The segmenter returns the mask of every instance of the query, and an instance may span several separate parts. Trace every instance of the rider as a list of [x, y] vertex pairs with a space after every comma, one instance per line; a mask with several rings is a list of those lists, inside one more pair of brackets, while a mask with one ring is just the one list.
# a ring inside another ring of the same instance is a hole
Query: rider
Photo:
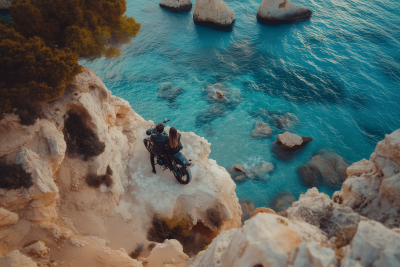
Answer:
[[157, 134], [152, 134], [150, 138], [150, 141], [152, 145], [150, 154], [150, 158], [152, 167], [152, 173], [156, 173], [155, 167], [155, 163], [154, 161], [155, 155], [163, 155], [165, 152], [165, 145], [168, 138], [168, 134], [167, 136], [163, 131], [164, 131], [164, 123], [160, 123], [156, 125]]

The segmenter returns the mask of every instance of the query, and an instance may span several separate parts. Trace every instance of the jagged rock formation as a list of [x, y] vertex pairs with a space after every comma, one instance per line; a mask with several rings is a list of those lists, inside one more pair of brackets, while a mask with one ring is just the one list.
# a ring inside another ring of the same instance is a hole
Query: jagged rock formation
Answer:
[[[10, 189], [0, 188], [1, 221], [11, 216], [13, 227], [0, 226], [0, 257], [17, 249], [27, 255], [32, 251], [23, 247], [33, 241], [41, 241], [50, 251], [32, 259], [41, 264], [47, 264], [51, 261], [76, 266], [142, 266], [141, 262], [128, 256], [138, 243], [147, 243], [146, 234], [153, 216], [157, 214], [163, 218], [175, 218], [177, 222], [184, 220], [189, 223], [189, 228], [199, 225], [208, 231], [220, 231], [241, 226], [241, 210], [235, 192], [236, 186], [224, 168], [218, 166], [214, 160], [209, 159], [210, 143], [192, 133], [182, 133], [183, 153], [197, 164], [192, 169], [193, 181], [188, 185], [180, 185], [169, 171], [152, 174], [147, 151], [142, 142], [146, 130], [154, 123], [145, 120], [133, 111], [128, 102], [112, 95], [91, 69], [85, 68], [73, 83], [68, 85], [63, 96], [57, 100], [43, 105], [44, 117], [31, 126], [21, 126], [18, 115], [8, 113], [0, 122], [0, 164], [19, 164], [32, 178], [32, 186]], [[77, 113], [88, 130], [79, 129], [80, 138], [88, 138], [79, 153], [68, 153], [77, 141], [70, 136], [73, 131], [65, 131], [65, 123], [72, 115]], [[89, 174], [97, 176], [109, 175], [108, 184], [104, 183], [97, 188], [88, 186], [86, 178]], [[211, 208], [219, 221], [207, 214]], [[35, 247], [43, 250], [42, 243], [36, 243]], [[99, 155], [93, 156], [94, 151], [100, 151]]]
[[11, 0], [0, 0], [0, 10], [3, 9], [8, 9], [8, 8], [11, 4]]
[[268, 213], [259, 213], [245, 222], [242, 228], [229, 230], [218, 235], [205, 251], [201, 251], [195, 258], [189, 260], [187, 267], [214, 266], [242, 266], [244, 262], [249, 266], [280, 266], [297, 267], [304, 266], [345, 267], [356, 266], [360, 267], [375, 266], [400, 266], [400, 230], [399, 226], [400, 190], [400, 130], [397, 130], [378, 143], [375, 151], [369, 160], [364, 159], [347, 168], [348, 179], [344, 182], [341, 191], [335, 192], [332, 200], [325, 194], [321, 193], [315, 188], [310, 189], [289, 207], [285, 212], [279, 213], [285, 217]]
[[190, 0], [161, 0], [160, 5], [159, 3], [160, 7], [161, 7], [169, 10], [181, 12], [186, 11], [190, 11], [191, 7], [192, 9], [192, 4]]
[[233, 22], [235, 18], [234, 11], [227, 6], [226, 3], [221, 0], [196, 0], [194, 7], [194, 12], [193, 17], [194, 23], [201, 25], [210, 26], [217, 26], [226, 27], [230, 26]]
[[369, 160], [364, 159], [351, 165], [347, 170], [348, 177], [344, 183], [341, 190], [333, 195], [333, 200], [338, 203], [351, 208], [360, 214], [369, 218], [380, 222], [389, 228], [400, 227], [400, 129], [386, 136], [384, 140], [378, 142], [374, 153], [372, 153]]
[[307, 19], [311, 17], [312, 13], [309, 9], [302, 7], [297, 7], [291, 2], [287, 0], [263, 0], [259, 7], [257, 14], [257, 18], [259, 22], [266, 24], [274, 24], [291, 23], [296, 21], [301, 20]]

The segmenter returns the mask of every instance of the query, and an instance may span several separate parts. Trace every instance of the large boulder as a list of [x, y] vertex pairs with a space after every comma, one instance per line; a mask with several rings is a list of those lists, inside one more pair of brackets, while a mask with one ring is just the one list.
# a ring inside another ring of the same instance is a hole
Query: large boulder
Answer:
[[184, 11], [190, 11], [191, 7], [192, 9], [192, 4], [190, 0], [161, 0], [160, 4], [160, 7], [173, 11], [181, 12]]
[[266, 24], [274, 24], [291, 23], [296, 21], [301, 20], [307, 19], [311, 17], [312, 13], [309, 9], [302, 7], [297, 7], [291, 2], [287, 0], [263, 0], [259, 7], [257, 14], [257, 18], [259, 22]]
[[247, 172], [241, 165], [237, 164], [233, 166], [227, 168], [227, 171], [230, 175], [232, 179], [236, 182], [243, 182], [251, 177], [249, 175]]
[[347, 169], [348, 177], [340, 190], [333, 195], [333, 200], [338, 203], [351, 208], [363, 215], [371, 219], [379, 221], [389, 228], [400, 227], [400, 219], [398, 215], [400, 211], [400, 130], [397, 130], [389, 135], [386, 135], [384, 140], [378, 142], [374, 153], [372, 153], [369, 160], [364, 159], [355, 163]]
[[301, 137], [295, 134], [292, 134], [288, 132], [284, 132], [286, 133], [280, 134], [278, 136], [277, 141], [276, 141], [278, 145], [284, 149], [293, 150], [298, 149], [302, 147], [313, 140], [313, 138], [311, 137]]
[[195, 24], [209, 26], [226, 27], [231, 26], [235, 18], [234, 11], [227, 6], [226, 3], [221, 0], [196, 0], [194, 7], [194, 11], [193, 18]]
[[299, 167], [297, 172], [302, 182], [305, 186], [312, 187], [318, 186], [322, 182], [326, 187], [334, 189], [340, 187], [347, 177], [346, 170], [349, 165], [340, 156], [335, 153], [331, 152], [329, 153], [323, 150], [320, 150], [306, 164]]

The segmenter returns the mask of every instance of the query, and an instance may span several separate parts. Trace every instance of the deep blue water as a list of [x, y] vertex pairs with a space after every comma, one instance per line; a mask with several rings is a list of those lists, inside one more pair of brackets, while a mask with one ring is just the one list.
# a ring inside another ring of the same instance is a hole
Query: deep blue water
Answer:
[[[212, 144], [210, 157], [216, 160], [219, 165], [226, 167], [239, 163], [247, 166], [262, 161], [272, 162], [276, 169], [268, 182], [249, 181], [239, 184], [236, 190], [238, 197], [253, 200], [257, 206], [269, 206], [276, 193], [289, 190], [297, 198], [308, 189], [300, 183], [296, 169], [306, 162], [320, 149], [335, 151], [350, 163], [369, 157], [376, 145], [384, 136], [400, 127], [400, 2], [396, 0], [377, 0], [365, 1], [343, 0], [295, 0], [294, 4], [312, 9], [313, 15], [310, 20], [287, 25], [268, 26], [257, 23], [256, 14], [261, 0], [226, 0], [227, 5], [235, 11], [236, 18], [232, 32], [227, 32], [194, 25], [192, 18], [193, 10], [188, 13], [174, 13], [159, 8], [159, 0], [127, 0], [128, 7], [127, 15], [132, 16], [142, 24], [141, 32], [133, 41], [133, 45], [126, 47], [122, 57], [115, 59], [100, 59], [93, 62], [80, 62], [94, 70], [114, 94], [129, 101], [134, 110], [148, 120], [159, 122], [168, 117], [172, 125], [183, 131], [192, 131], [206, 138]], [[290, 132], [305, 136], [312, 136], [315, 140], [290, 161], [283, 161], [274, 156], [270, 146], [284, 130], [272, 126], [273, 134], [270, 139], [254, 139], [249, 136], [256, 121], [267, 120], [263, 115], [269, 112], [290, 112], [297, 116], [299, 123], [290, 128]], [[231, 104], [222, 106], [209, 101], [205, 89], [207, 85], [220, 83], [227, 87], [235, 98]], [[158, 90], [162, 82], [170, 82], [183, 87], [183, 92], [174, 101], [158, 98]], [[330, 195], [335, 191], [320, 185], [319, 190]]]

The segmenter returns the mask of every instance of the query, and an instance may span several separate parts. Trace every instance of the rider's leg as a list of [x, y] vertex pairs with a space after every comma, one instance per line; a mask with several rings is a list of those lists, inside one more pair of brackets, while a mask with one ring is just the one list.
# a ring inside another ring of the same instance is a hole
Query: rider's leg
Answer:
[[155, 155], [151, 153], [150, 154], [150, 159], [152, 167], [152, 172], [155, 173], [156, 173], [155, 166], [155, 162], [154, 161]]

